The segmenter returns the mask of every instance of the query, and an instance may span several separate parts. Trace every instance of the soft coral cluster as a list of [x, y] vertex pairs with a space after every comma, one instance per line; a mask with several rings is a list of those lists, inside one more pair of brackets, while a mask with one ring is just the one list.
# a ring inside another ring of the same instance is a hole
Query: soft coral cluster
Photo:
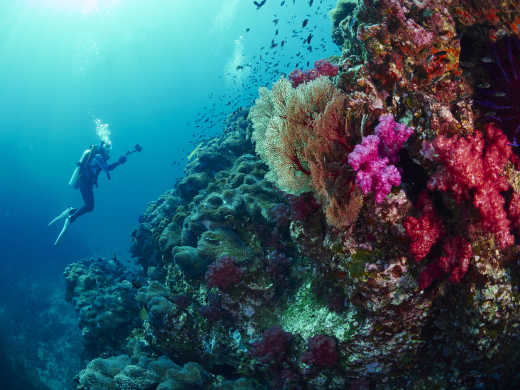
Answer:
[[398, 161], [398, 151], [410, 136], [413, 132], [413, 129], [396, 122], [392, 114], [384, 114], [379, 117], [379, 123], [375, 129], [375, 134], [364, 137], [361, 144], [356, 145], [354, 149], [348, 156], [348, 163], [357, 171], [356, 178], [356, 183], [364, 194], [368, 194], [372, 190], [375, 194], [376, 202], [381, 203], [391, 190], [392, 186], [399, 186], [401, 182], [401, 175], [394, 163]]
[[314, 62], [314, 68], [304, 72], [299, 69], [295, 69], [288, 76], [294, 89], [299, 85], [315, 79], [321, 76], [328, 76], [333, 77], [338, 74], [338, 67], [332, 64], [325, 59], [320, 60]]
[[250, 352], [251, 356], [268, 368], [268, 374], [271, 381], [275, 388], [290, 388], [299, 389], [300, 373], [298, 368], [290, 361], [291, 357], [291, 345], [293, 342], [293, 335], [283, 330], [282, 326], [276, 325], [264, 331], [262, 339], [253, 344]]
[[233, 258], [228, 256], [224, 256], [210, 265], [205, 275], [205, 279], [208, 286], [212, 288], [215, 287], [226, 290], [240, 281], [242, 277], [242, 271], [236, 266]]
[[441, 219], [436, 215], [433, 204], [425, 191], [424, 190], [418, 198], [417, 209], [421, 210], [422, 215], [417, 218], [411, 216], [406, 219], [403, 224], [407, 234], [411, 241], [410, 250], [416, 261], [422, 260], [429, 252], [432, 247], [444, 233], [444, 230]]
[[279, 365], [286, 359], [288, 354], [292, 336], [289, 332], [285, 332], [281, 326], [275, 325], [264, 332], [261, 340], [253, 344], [253, 347], [251, 351], [251, 355], [263, 363], [275, 365]]
[[507, 137], [493, 124], [487, 124], [484, 137], [480, 131], [476, 131], [468, 137], [456, 136], [450, 138], [443, 136], [436, 137], [433, 145], [443, 166], [428, 181], [428, 189], [451, 193], [459, 204], [464, 200], [472, 201], [473, 205], [479, 212], [483, 229], [488, 232], [493, 233], [500, 249], [504, 249], [514, 243], [514, 238], [510, 231], [510, 222], [504, 208], [505, 200], [501, 193], [509, 188], [507, 178], [504, 174], [505, 166], [512, 153]]
[[311, 366], [322, 367], [331, 367], [337, 364], [339, 357], [337, 351], [337, 347], [335, 338], [325, 335], [320, 334], [308, 339], [308, 350], [301, 356], [301, 361]]
[[[510, 228], [512, 224], [517, 227], [519, 205], [518, 196], [515, 192], [506, 213], [506, 201], [502, 193], [511, 187], [505, 173], [506, 165], [512, 154], [508, 139], [495, 124], [491, 123], [486, 126], [484, 134], [477, 130], [471, 135], [464, 137], [459, 135], [451, 137], [439, 136], [434, 140], [433, 145], [441, 166], [429, 180], [427, 186], [430, 191], [439, 191], [447, 193], [453, 197], [458, 205], [462, 205], [464, 201], [469, 201], [478, 212], [482, 231], [493, 234], [498, 247], [503, 249], [514, 244], [514, 238]], [[419, 288], [424, 289], [443, 274], [450, 274], [450, 282], [460, 282], [468, 269], [472, 252], [471, 245], [463, 235], [447, 236], [441, 219], [435, 212], [434, 206], [425, 190], [418, 199], [417, 208], [423, 214], [417, 218], [410, 216], [404, 221], [403, 225], [411, 241], [410, 252], [418, 262], [422, 260], [430, 251], [434, 244], [441, 241], [444, 255], [433, 261], [422, 271], [419, 282]]]
[[289, 196], [289, 202], [291, 207], [292, 213], [292, 217], [296, 220], [301, 222], [305, 222], [319, 210], [320, 206], [311, 192], [307, 192], [302, 194], [298, 196]]
[[426, 289], [432, 282], [443, 274], [450, 274], [449, 281], [459, 283], [467, 271], [472, 253], [472, 249], [470, 243], [460, 236], [454, 236], [444, 243], [443, 247], [444, 251], [444, 255], [428, 265], [421, 273], [419, 281], [419, 289]]

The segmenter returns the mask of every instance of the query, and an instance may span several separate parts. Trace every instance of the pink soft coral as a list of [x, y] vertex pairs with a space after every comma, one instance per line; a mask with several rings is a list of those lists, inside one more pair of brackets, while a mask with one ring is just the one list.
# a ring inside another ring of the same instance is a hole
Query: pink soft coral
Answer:
[[391, 190], [392, 186], [399, 186], [401, 182], [401, 176], [396, 166], [391, 164], [398, 162], [398, 151], [406, 141], [414, 130], [396, 122], [391, 114], [382, 114], [379, 119], [379, 123], [376, 127], [375, 134], [364, 137], [361, 144], [356, 145], [354, 149], [348, 156], [348, 162], [357, 172], [356, 179], [356, 183], [364, 194], [368, 194], [372, 190], [375, 194], [376, 202], [380, 204]]
[[380, 153], [389, 159], [392, 164], [396, 163], [398, 160], [398, 153], [404, 143], [406, 142], [413, 132], [413, 129], [395, 121], [392, 114], [382, 114], [379, 118], [379, 122], [375, 129], [376, 136], [382, 141], [380, 144]]

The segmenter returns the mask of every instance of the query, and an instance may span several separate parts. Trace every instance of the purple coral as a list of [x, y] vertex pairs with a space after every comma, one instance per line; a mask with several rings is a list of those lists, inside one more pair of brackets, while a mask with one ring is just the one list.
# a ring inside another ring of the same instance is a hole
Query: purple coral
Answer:
[[294, 196], [290, 195], [289, 200], [292, 212], [292, 216], [294, 219], [303, 223], [305, 222], [321, 208], [320, 204], [316, 200], [312, 192], [308, 192], [302, 194], [298, 196]]
[[392, 114], [382, 114], [379, 118], [379, 122], [375, 129], [375, 135], [383, 142], [379, 144], [381, 154], [389, 159], [390, 163], [395, 164], [398, 160], [398, 153], [402, 146], [408, 139], [413, 132], [413, 129], [395, 121]]
[[226, 290], [240, 281], [242, 276], [242, 271], [236, 266], [233, 258], [229, 256], [224, 256], [210, 265], [205, 275], [205, 279], [209, 288], [216, 287], [222, 290]]
[[375, 192], [376, 203], [381, 203], [391, 190], [392, 186], [399, 186], [401, 182], [401, 176], [397, 168], [394, 164], [398, 161], [398, 151], [413, 132], [413, 129], [396, 122], [392, 114], [382, 114], [379, 119], [379, 123], [375, 129], [375, 135], [370, 135], [363, 138], [362, 143], [355, 146], [354, 150], [348, 155], [348, 162], [357, 172], [356, 183], [365, 195], [371, 191]]
[[282, 327], [277, 325], [270, 328], [265, 331], [261, 340], [253, 344], [253, 348], [251, 351], [251, 355], [263, 363], [275, 364], [279, 364], [285, 360], [288, 356], [289, 348], [292, 336], [291, 333], [285, 332]]
[[325, 335], [318, 335], [308, 339], [308, 349], [302, 356], [301, 361], [311, 366], [324, 367], [331, 367], [337, 364], [338, 356], [336, 342], [335, 338]]

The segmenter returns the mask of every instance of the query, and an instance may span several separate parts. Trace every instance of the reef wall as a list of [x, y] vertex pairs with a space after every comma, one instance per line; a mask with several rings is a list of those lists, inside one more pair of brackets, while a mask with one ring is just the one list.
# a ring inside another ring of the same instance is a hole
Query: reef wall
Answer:
[[520, 317], [519, 302], [520, 166], [518, 137], [520, 130], [520, 9], [514, 1], [466, 0], [441, 1], [369, 0], [357, 2], [341, 0], [332, 12], [332, 38], [341, 48], [341, 56], [318, 61], [312, 70], [297, 70], [273, 85], [272, 89], [262, 88], [255, 106], [232, 113], [222, 135], [198, 147], [191, 155], [184, 179], [147, 208], [132, 236], [132, 251], [144, 272], [131, 276], [96, 261], [74, 264], [67, 270], [68, 294], [80, 314], [85, 335], [96, 335], [88, 345], [92, 356], [107, 352], [113, 357], [93, 359], [77, 378], [77, 388], [238, 389], [498, 388], [519, 385]]

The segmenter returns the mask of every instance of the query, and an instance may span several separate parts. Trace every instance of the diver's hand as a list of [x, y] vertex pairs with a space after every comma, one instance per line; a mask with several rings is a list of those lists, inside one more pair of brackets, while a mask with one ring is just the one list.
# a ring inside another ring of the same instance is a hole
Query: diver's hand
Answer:
[[119, 164], [124, 164], [127, 160], [126, 156], [121, 156], [118, 161]]

